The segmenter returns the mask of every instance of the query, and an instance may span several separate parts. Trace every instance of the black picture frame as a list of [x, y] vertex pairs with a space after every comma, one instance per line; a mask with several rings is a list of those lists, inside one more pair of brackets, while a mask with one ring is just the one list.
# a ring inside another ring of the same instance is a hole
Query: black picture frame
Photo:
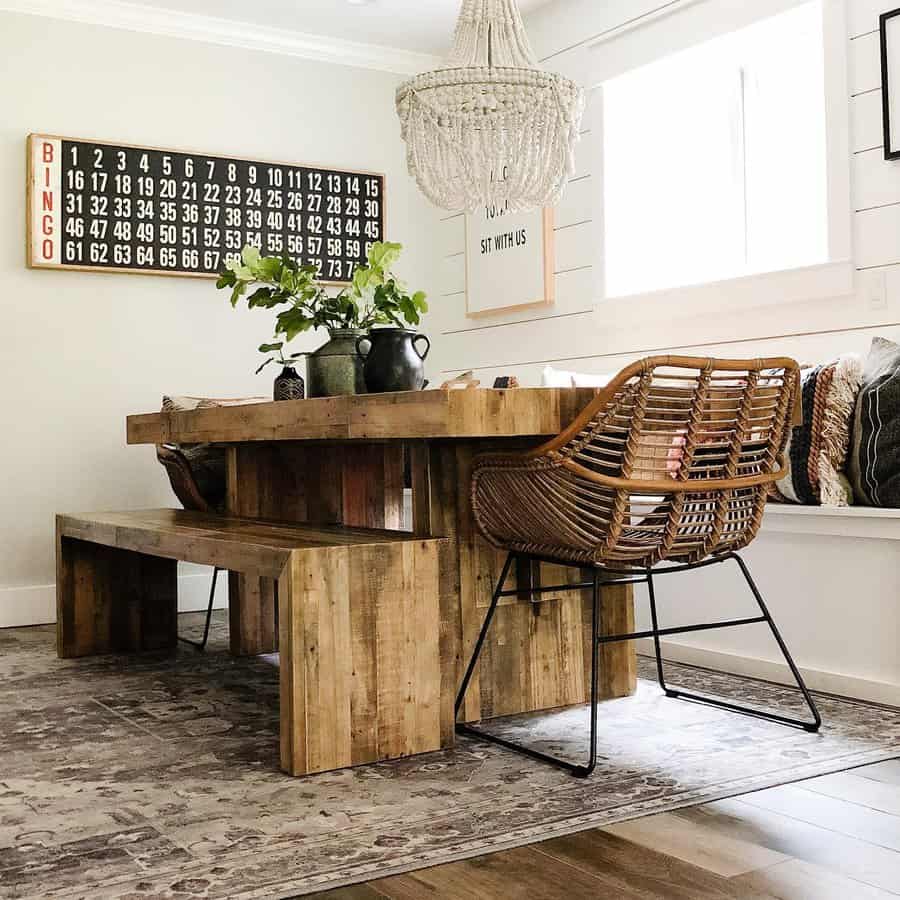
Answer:
[[882, 87], [883, 130], [884, 136], [884, 156], [886, 160], [893, 160], [900, 159], [900, 136], [896, 145], [892, 140], [889, 59], [888, 23], [893, 19], [900, 16], [900, 8], [881, 14], [879, 23]]

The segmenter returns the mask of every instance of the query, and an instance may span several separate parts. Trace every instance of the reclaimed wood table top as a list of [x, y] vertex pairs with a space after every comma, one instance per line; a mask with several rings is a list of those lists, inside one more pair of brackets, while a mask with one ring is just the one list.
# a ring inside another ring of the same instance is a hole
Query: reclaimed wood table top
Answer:
[[512, 389], [476, 389], [436, 390], [323, 398], [132, 415], [127, 418], [127, 443], [132, 444], [187, 443], [239, 443], [257, 441], [360, 440], [550, 436], [560, 433], [592, 399], [597, 391], [593, 388], [516, 388]]

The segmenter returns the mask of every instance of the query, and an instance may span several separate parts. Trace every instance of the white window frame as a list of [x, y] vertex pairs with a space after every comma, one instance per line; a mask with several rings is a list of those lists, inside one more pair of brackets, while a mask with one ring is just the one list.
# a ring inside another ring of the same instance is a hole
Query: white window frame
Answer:
[[[609, 32], [590, 44], [589, 93], [593, 163], [600, 177], [594, 178], [595, 273], [595, 313], [599, 323], [613, 324], [624, 333], [633, 329], [641, 335], [641, 346], [680, 346], [703, 341], [734, 339], [735, 316], [740, 314], [744, 335], [772, 333], [772, 317], [786, 304], [823, 300], [854, 295], [855, 266], [853, 258], [848, 43], [845, 0], [822, 0], [826, 99], [828, 235], [828, 261], [821, 264], [618, 297], [607, 297], [604, 272], [603, 119], [603, 82], [672, 53], [692, 47], [802, 4], [805, 0], [682, 0], [653, 14]], [[698, 334], [697, 325], [702, 319], [704, 326]]]

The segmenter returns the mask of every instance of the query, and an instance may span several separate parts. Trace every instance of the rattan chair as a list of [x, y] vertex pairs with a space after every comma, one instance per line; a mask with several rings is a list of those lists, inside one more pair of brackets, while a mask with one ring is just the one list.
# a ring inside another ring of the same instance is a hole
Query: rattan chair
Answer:
[[[599, 643], [653, 637], [659, 683], [666, 695], [722, 708], [815, 732], [821, 723], [818, 710], [739, 552], [753, 539], [760, 527], [769, 486], [784, 474], [784, 449], [800, 398], [798, 363], [789, 359], [726, 360], [669, 356], [647, 358], [626, 368], [609, 383], [563, 433], [533, 451], [519, 454], [486, 454], [475, 459], [472, 482], [474, 518], [487, 541], [509, 552], [456, 700], [457, 717], [500, 598], [590, 587], [593, 599], [590, 734], [590, 753], [587, 765], [576, 765], [507, 741], [463, 723], [457, 729], [565, 768], [576, 775], [587, 776], [596, 765], [598, 654]], [[674, 689], [666, 681], [659, 640], [662, 636], [765, 622], [769, 626], [813, 717], [809, 721]], [[671, 628], [658, 627], [654, 577], [727, 562], [736, 561], [760, 609], [760, 616]], [[602, 637], [599, 632], [600, 589], [604, 584], [640, 582], [648, 585], [652, 630]], [[576, 585], [503, 590], [515, 557], [582, 568], [588, 579]]]
[[[156, 445], [157, 458], [166, 470], [173, 491], [185, 509], [208, 513], [217, 512], [201, 491], [189, 460], [177, 446], [168, 444]], [[207, 645], [211, 623], [211, 619], [218, 576], [221, 568], [214, 566], [203, 635], [200, 641], [179, 637], [181, 641], [194, 647], [203, 652]]]

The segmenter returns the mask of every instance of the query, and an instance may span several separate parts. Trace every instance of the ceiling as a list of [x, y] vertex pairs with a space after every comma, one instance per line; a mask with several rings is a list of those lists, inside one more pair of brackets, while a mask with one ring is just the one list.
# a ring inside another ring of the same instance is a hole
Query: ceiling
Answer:
[[[455, 23], [460, 7], [460, 0], [373, 0], [363, 5], [353, 5], [347, 0], [254, 0], [250, 3], [245, 0], [137, 0], [139, 5], [247, 23], [424, 53], [443, 55], [449, 48]], [[552, 0], [519, 0], [520, 8], [524, 14]]]

